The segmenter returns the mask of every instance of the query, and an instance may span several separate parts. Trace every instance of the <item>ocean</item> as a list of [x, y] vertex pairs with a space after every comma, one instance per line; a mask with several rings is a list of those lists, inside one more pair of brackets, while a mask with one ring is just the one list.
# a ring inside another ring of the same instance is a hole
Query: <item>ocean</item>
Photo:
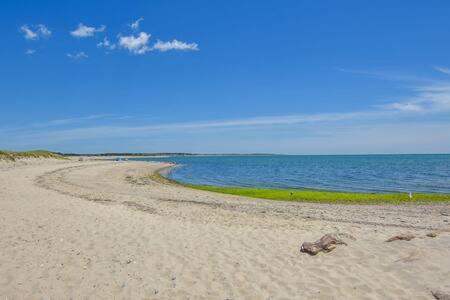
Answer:
[[421, 193], [450, 193], [450, 154], [431, 154], [429, 155], [242, 155], [178, 156], [151, 158], [136, 158], [141, 160], [173, 162], [179, 164], [167, 176], [172, 179], [184, 183], [224, 186], [272, 188], [289, 189], [311, 189], [350, 192], [381, 193], [406, 192]]

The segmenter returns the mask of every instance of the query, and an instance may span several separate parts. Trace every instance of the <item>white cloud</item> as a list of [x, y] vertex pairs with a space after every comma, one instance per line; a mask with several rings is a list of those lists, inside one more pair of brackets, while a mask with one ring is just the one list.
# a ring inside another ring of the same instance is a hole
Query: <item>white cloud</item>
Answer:
[[36, 51], [37, 50], [31, 49], [27, 49], [25, 52], [26, 55], [33, 55]]
[[450, 82], [444, 82], [442, 83], [431, 84], [426, 86], [420, 87], [417, 90], [418, 94], [414, 100], [413, 98], [413, 103], [421, 104], [423, 108], [430, 112], [434, 113], [449, 112], [450, 110]]
[[51, 32], [46, 26], [42, 24], [38, 24], [37, 26], [37, 30], [40, 36], [44, 37], [48, 37], [51, 36]]
[[[352, 70], [339, 68], [338, 71], [357, 74], [368, 76], [374, 76], [380, 79], [398, 81], [406, 81], [414, 83], [416, 87], [412, 88], [413, 96], [406, 98], [402, 101], [398, 101], [379, 106], [385, 110], [406, 113], [419, 113], [423, 114], [436, 113], [443, 113], [450, 112], [450, 81], [438, 81], [426, 78], [421, 78], [411, 75], [397, 74], [393, 73], [379, 72]], [[434, 66], [433, 69], [445, 74], [450, 74], [450, 69], [442, 67], [438, 67]]]
[[117, 49], [116, 48], [116, 44], [110, 42], [108, 38], [107, 37], [103, 37], [105, 38], [100, 42], [97, 45], [98, 48], [105, 48], [111, 50]]
[[37, 40], [41, 38], [48, 38], [51, 36], [51, 32], [46, 26], [42, 24], [37, 24], [39, 25], [31, 25], [33, 26], [24, 25], [20, 27], [20, 31], [24, 34], [24, 38], [28, 40]]
[[83, 59], [88, 58], [88, 55], [84, 52], [82, 51], [74, 54], [68, 53], [67, 52], [66, 56], [71, 59], [75, 60], [79, 60]]
[[403, 103], [399, 102], [395, 102], [387, 105], [382, 106], [387, 109], [397, 110], [403, 112], [419, 112], [423, 111], [423, 107], [422, 106], [415, 103], [407, 103], [409, 102]]
[[164, 52], [172, 50], [193, 51], [198, 51], [199, 49], [197, 44], [195, 43], [187, 43], [179, 41], [175, 39], [173, 41], [163, 42], [158, 40], [152, 48], [159, 51]]
[[38, 39], [38, 34], [30, 29], [27, 25], [24, 25], [20, 27], [20, 29], [24, 34], [24, 38], [28, 40], [34, 40]]
[[390, 103], [381, 107], [386, 109], [395, 110], [403, 112], [416, 113], [441, 113], [450, 112], [450, 82], [441, 82], [437, 83], [436, 82], [414, 88], [415, 95], [412, 97], [403, 101]]
[[136, 30], [138, 30], [140, 26], [140, 22], [141, 22], [145, 19], [141, 17], [141, 18], [138, 19], [134, 22], [133, 22], [129, 25], [131, 29]]
[[145, 32], [141, 32], [137, 35], [123, 36], [119, 36], [119, 46], [129, 51], [134, 54], [143, 54], [150, 51], [159, 51], [164, 52], [172, 50], [189, 51], [198, 51], [199, 49], [197, 43], [187, 43], [176, 40], [165, 42], [159, 40], [151, 47], [149, 47], [149, 42], [151, 35]]
[[95, 33], [105, 31], [106, 27], [106, 26], [103, 25], [97, 28], [87, 26], [81, 23], [76, 27], [78, 28], [73, 31], [70, 32], [71, 35], [78, 38], [83, 38], [90, 37], [94, 36]]
[[126, 49], [132, 53], [135, 54], [143, 54], [151, 50], [148, 46], [149, 40], [151, 36], [150, 34], [144, 32], [140, 32], [137, 36], [132, 35], [128, 36], [120, 36], [119, 39], [119, 46], [122, 48]]
[[450, 75], [450, 68], [442, 67], [434, 66], [433, 68], [437, 71], [442, 73]]

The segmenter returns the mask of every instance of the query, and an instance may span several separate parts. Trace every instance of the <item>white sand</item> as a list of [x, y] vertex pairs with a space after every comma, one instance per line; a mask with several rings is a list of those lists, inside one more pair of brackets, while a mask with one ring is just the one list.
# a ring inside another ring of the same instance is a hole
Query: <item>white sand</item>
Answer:
[[[142, 179], [143, 175], [161, 168], [161, 164], [140, 162], [76, 161], [31, 160], [26, 163], [0, 163], [0, 298], [5, 299], [114, 299], [392, 299], [433, 299], [431, 290], [450, 292], [450, 217], [440, 213], [450, 213], [450, 204], [412, 205], [332, 205], [267, 201], [204, 192]], [[298, 252], [302, 241], [314, 241], [326, 233], [344, 233], [355, 238], [343, 237], [349, 246], [338, 246], [334, 251], [311, 256]], [[389, 237], [406, 231], [419, 236], [411, 241], [383, 242]], [[439, 232], [436, 238], [424, 237], [430, 231]]]

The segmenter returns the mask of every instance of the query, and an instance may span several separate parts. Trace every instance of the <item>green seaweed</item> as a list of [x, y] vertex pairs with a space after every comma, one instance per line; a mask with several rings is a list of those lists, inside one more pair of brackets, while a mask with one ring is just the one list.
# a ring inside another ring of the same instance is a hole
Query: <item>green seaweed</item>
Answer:
[[445, 202], [450, 201], [450, 194], [424, 194], [422, 193], [412, 194], [412, 198], [409, 197], [409, 193], [393, 193], [389, 194], [373, 193], [340, 192], [330, 191], [315, 190], [303, 189], [278, 189], [258, 188], [236, 187], [225, 187], [205, 185], [185, 184], [174, 181], [157, 173], [150, 175], [151, 179], [179, 185], [186, 187], [207, 191], [219, 193], [263, 199], [281, 201], [307, 202], [328, 203], [395, 203], [418, 202]]

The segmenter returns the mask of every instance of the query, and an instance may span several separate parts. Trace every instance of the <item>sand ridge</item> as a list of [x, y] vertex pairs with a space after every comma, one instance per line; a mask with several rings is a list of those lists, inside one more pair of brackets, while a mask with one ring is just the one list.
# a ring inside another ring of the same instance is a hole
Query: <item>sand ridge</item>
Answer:
[[[12, 167], [0, 167], [0, 207], [1, 211], [0, 262], [0, 295], [9, 299], [23, 298], [170, 299], [384, 299], [433, 299], [431, 290], [446, 290], [450, 273], [450, 241], [448, 217], [440, 213], [450, 209], [449, 204], [377, 205], [337, 205], [267, 201], [199, 191], [142, 178], [166, 166], [160, 163], [95, 161], [73, 161], [59, 162], [49, 161]], [[326, 233], [342, 233], [348, 245], [339, 247], [329, 253], [310, 256], [299, 252], [301, 242], [316, 240]], [[411, 232], [418, 237], [410, 241], [384, 242], [388, 237], [404, 232]], [[439, 232], [435, 239], [424, 235], [431, 231]]]

